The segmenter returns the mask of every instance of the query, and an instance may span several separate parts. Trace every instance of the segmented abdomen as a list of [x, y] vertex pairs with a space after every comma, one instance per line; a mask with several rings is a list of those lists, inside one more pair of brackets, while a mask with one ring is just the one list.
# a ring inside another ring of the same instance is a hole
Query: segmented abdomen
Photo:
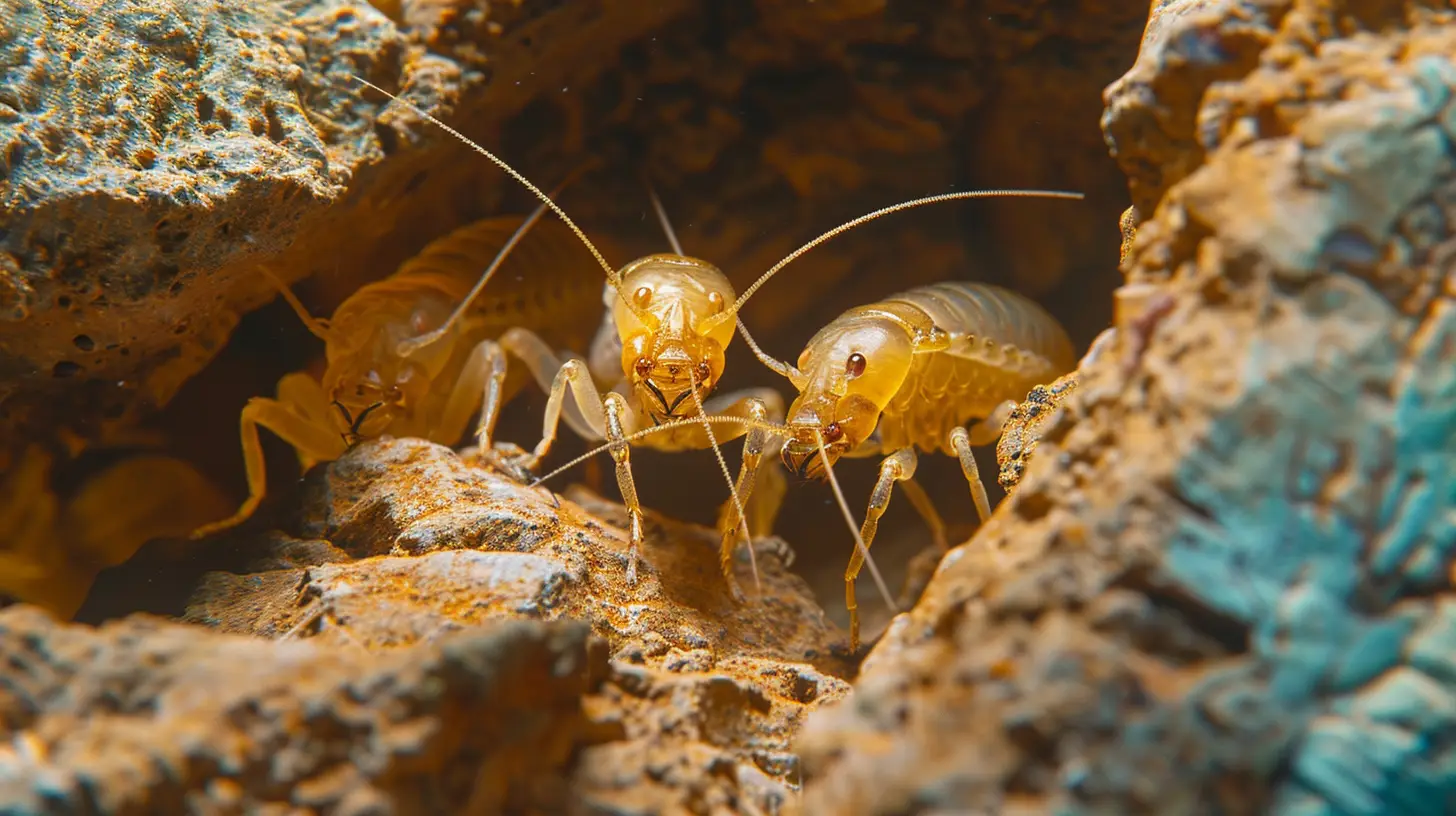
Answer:
[[[533, 330], [554, 346], [584, 350], [599, 320], [604, 272], [574, 234], [562, 222], [542, 219], [524, 236], [473, 303], [462, 333], [467, 347], [517, 326]], [[337, 310], [332, 321], [335, 332], [359, 333], [353, 326], [370, 326], [376, 333], [387, 324], [394, 324], [395, 331], [385, 331], [391, 344], [422, 331], [413, 321], [417, 312], [426, 316], [424, 331], [437, 327], [469, 292], [520, 223], [520, 218], [489, 218], [462, 226], [428, 244], [421, 252], [404, 262], [392, 276], [362, 287]]]
[[983, 419], [1005, 400], [1021, 400], [1034, 386], [1050, 382], [1075, 367], [1075, 353], [1070, 340], [1056, 320], [1034, 301], [1009, 290], [983, 283], [944, 282], [914, 289], [885, 299], [917, 308], [936, 326], [953, 336], [949, 349], [918, 356], [898, 394], [882, 415], [879, 427], [883, 443], [890, 449], [912, 445], [927, 451], [936, 450], [951, 452], [947, 439], [952, 428], [975, 419]]

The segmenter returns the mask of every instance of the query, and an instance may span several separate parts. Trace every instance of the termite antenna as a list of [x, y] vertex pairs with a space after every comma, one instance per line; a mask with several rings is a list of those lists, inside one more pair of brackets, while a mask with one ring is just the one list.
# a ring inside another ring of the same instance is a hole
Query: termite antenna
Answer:
[[766, 366], [781, 376], [792, 381], [802, 376], [797, 368], [775, 358], [763, 351], [751, 335], [741, 318], [736, 318], [738, 330], [754, 355]]
[[[739, 526], [747, 542], [751, 567], [753, 573], [756, 592], [762, 597], [761, 577], [758, 570], [752, 536], [747, 524], [745, 511], [734, 481], [720, 447], [712, 430], [711, 423], [704, 422], [702, 424], [723, 475], [729, 486], [731, 499], [738, 514]], [[697, 408], [698, 416], [703, 416], [705, 408], [696, 388], [689, 389]], [[695, 386], [698, 381], [695, 375], [691, 375]]]
[[705, 321], [709, 330], [719, 321], [736, 315], [743, 305], [761, 286], [786, 265], [815, 247], [838, 235], [879, 217], [923, 205], [955, 200], [1003, 196], [1012, 197], [1037, 197], [1082, 200], [1085, 196], [1080, 192], [1009, 189], [1005, 190], [985, 190], [940, 194], [903, 202], [868, 213], [832, 229], [808, 242], [776, 264], [745, 290], [729, 308]]
[[329, 325], [327, 320], [313, 316], [299, 299], [286, 282], [265, 263], [257, 267], [258, 271], [270, 280], [286, 302], [293, 310], [309, 332], [319, 339], [328, 342], [329, 338], [328, 329]]
[[898, 614], [899, 610], [864, 541], [859, 529], [855, 524], [847, 502], [834, 474], [832, 462], [828, 456], [821, 432], [814, 428], [815, 438], [819, 449], [820, 459], [824, 464], [827, 476], [839, 506], [854, 537], [857, 549], [869, 569], [878, 589], [888, 608], [894, 613]]
[[[748, 417], [731, 415], [701, 415], [696, 417], [677, 417], [653, 426], [640, 429], [622, 437], [621, 442], [632, 442], [650, 435], [686, 425], [707, 423], [747, 425], [780, 435], [786, 434], [788, 430], [785, 426]], [[528, 486], [533, 488], [587, 460], [610, 450], [615, 443], [607, 442], [584, 453], [531, 482]]]
[[438, 127], [478, 153], [484, 156], [529, 190], [544, 203], [567, 225], [589, 250], [606, 273], [609, 281], [619, 296], [632, 312], [650, 326], [652, 322], [646, 318], [644, 313], [622, 291], [622, 282], [618, 273], [605, 259], [584, 233], [554, 201], [503, 160], [417, 106], [361, 77], [351, 74], [350, 77], [359, 83], [375, 90]]
[[[735, 483], [710, 423], [704, 422], [703, 427], [721, 471], [729, 487], [731, 499], [738, 514], [740, 530], [747, 542], [756, 591], [762, 596], [762, 587], [751, 533], [747, 525], [746, 514]], [[645, 171], [642, 178], [658, 220], [675, 254], [679, 256], [685, 256], [682, 246], [672, 226], [667, 213], [648, 175]], [[697, 414], [702, 417], [705, 409], [697, 388], [693, 387], [690, 391], [697, 408]], [[692, 374], [694, 386], [699, 382], [696, 375]]]
[[[402, 341], [396, 348], [396, 353], [401, 357], [408, 357], [418, 351], [439, 341], [467, 312], [471, 304], [493, 277], [518, 243], [547, 210], [546, 202], [538, 205], [514, 232], [470, 291], [441, 326], [420, 336]], [[550, 197], [555, 198], [592, 165], [591, 161], [577, 167], [550, 192]]]
[[682, 246], [672, 226], [668, 216], [653, 185], [645, 172], [642, 179], [646, 187], [652, 204], [659, 222], [674, 253], [679, 256], [685, 256]]

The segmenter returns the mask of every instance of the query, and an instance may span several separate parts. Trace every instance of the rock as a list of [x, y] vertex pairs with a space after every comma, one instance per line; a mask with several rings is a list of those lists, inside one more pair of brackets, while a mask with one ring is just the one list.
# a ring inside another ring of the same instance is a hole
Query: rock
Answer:
[[326, 468], [314, 483], [297, 531], [329, 541], [330, 546], [305, 546], [293, 539], [278, 539], [257, 572], [211, 574], [205, 578], [184, 618], [226, 632], [292, 638], [369, 652], [410, 647], [502, 620], [585, 620], [610, 646], [608, 682], [582, 702], [601, 740], [583, 749], [571, 774], [577, 803], [591, 812], [661, 812], [694, 807], [707, 812], [769, 811], [787, 803], [797, 782], [797, 760], [788, 746], [805, 712], [846, 693], [849, 667], [840, 632], [817, 607], [802, 579], [787, 572], [763, 542], [758, 560], [764, 594], [756, 598], [746, 552], [741, 553], [739, 581], [749, 594], [747, 606], [733, 603], [717, 565], [716, 533], [651, 514], [636, 586], [626, 585], [625, 510], [579, 489], [575, 502], [467, 463], [449, 449], [419, 440], [397, 439], [362, 444]]
[[806, 813], [1048, 812], [1069, 813], [1437, 813], [1456, 808], [1456, 756], [1450, 748], [1456, 681], [1441, 653], [1451, 651], [1452, 566], [1456, 558], [1456, 372], [1450, 364], [1456, 349], [1456, 159], [1453, 155], [1456, 23], [1447, 4], [1293, 1], [1160, 5], [1203, 9], [1152, 28], [1138, 64], [1109, 94], [1109, 133], [1123, 162], [1159, 168], [1135, 195], [1144, 222], [1126, 266], [1129, 279], [1169, 298], [1170, 308], [1143, 325], [1145, 344], [1118, 331], [1120, 353], [1089, 360], [1012, 495], [982, 532], [947, 556], [915, 610], [899, 617], [866, 659], [849, 700], [811, 716], [802, 738]]
[[9, 738], [0, 747], [0, 811], [7, 813], [88, 812], [251, 812], [291, 809], [362, 813], [521, 812], [521, 808], [559, 808], [564, 790], [558, 772], [571, 750], [588, 732], [580, 699], [603, 675], [606, 654], [590, 645], [587, 625], [568, 622], [503, 622], [431, 643], [371, 654], [356, 647], [307, 641], [271, 642], [138, 617], [97, 629], [59, 624], [27, 606], [0, 611], [0, 652], [7, 656], [6, 680], [0, 688], [0, 726]]
[[[488, 64], [493, 91], [477, 97], [497, 122], [519, 111], [529, 97], [518, 87], [540, 58], [550, 61], [572, 52], [578, 62], [541, 73], [545, 83], [596, 73], [615, 44], [642, 34], [681, 8], [672, 2], [600, 13], [543, 3], [512, 4], [462, 15], [454, 3], [411, 3], [404, 29], [368, 4], [338, 0], [173, 3], [138, 0], [74, 8], [33, 0], [14, 0], [0, 25], [14, 98], [0, 105], [0, 195], [6, 214], [0, 250], [0, 449], [12, 448], [32, 434], [68, 429], [98, 444], [162, 406], [223, 348], [241, 315], [276, 296], [276, 288], [256, 267], [265, 264], [288, 282], [369, 257], [364, 244], [384, 239], [402, 219], [405, 186], [426, 196], [465, 179], [427, 179], [428, 149], [447, 137], [435, 130], [412, 133], [413, 115], [380, 117], [389, 100], [363, 95], [352, 74], [396, 90], [407, 87], [416, 103], [440, 111], [483, 84]], [[588, 18], [598, 55], [541, 31], [584, 26]]]

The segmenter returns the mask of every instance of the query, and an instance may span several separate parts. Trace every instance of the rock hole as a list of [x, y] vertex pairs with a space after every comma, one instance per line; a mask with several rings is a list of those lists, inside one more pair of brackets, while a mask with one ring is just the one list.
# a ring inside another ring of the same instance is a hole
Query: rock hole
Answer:
[[152, 169], [155, 165], [157, 155], [154, 149], [148, 148], [143, 148], [136, 152], [135, 158], [138, 165], [144, 169]]
[[21, 164], [25, 156], [26, 146], [17, 142], [11, 144], [6, 148], [4, 156], [7, 171], [12, 171]]
[[1164, 611], [1184, 622], [1191, 629], [1208, 637], [1231, 654], [1243, 654], [1249, 652], [1251, 627], [1239, 619], [1208, 606], [1173, 583], [1156, 578], [1146, 569], [1131, 570], [1109, 583], [1107, 590], [1128, 590], [1146, 597], [1153, 607]]
[[1358, 228], [1346, 226], [1336, 230], [1325, 241], [1322, 252], [1328, 259], [1338, 266], [1348, 268], [1365, 268], [1374, 265], [1380, 258], [1380, 251], [1371, 238]]
[[164, 218], [158, 222], [154, 228], [154, 238], [160, 252], [165, 255], [170, 255], [178, 251], [186, 241], [189, 233], [175, 225], [168, 219]]
[[224, 109], [217, 112], [217, 121], [225, 128], [230, 130], [233, 126], [233, 118], [230, 112]]
[[267, 124], [264, 120], [257, 117], [250, 117], [248, 121], [248, 126], [251, 133], [255, 136], [263, 136], [267, 129]]
[[398, 135], [394, 130], [386, 125], [380, 123], [376, 120], [375, 129], [375, 135], [379, 142], [382, 153], [387, 156], [393, 154], [398, 148]]
[[215, 102], [205, 94], [199, 94], [196, 98], [195, 103], [197, 115], [199, 122], [204, 124], [210, 122], [214, 117], [216, 110]]
[[278, 113], [277, 106], [271, 101], [265, 104], [264, 111], [267, 138], [275, 143], [280, 143], [287, 139], [287, 131]]
[[818, 695], [819, 691], [817, 679], [803, 674], [796, 674], [793, 680], [792, 695], [794, 699], [801, 703], [806, 704], [814, 702]]
[[73, 338], [73, 344], [79, 349], [83, 351], [90, 351], [94, 350], [96, 344], [92, 338], [84, 334], [79, 334]]
[[61, 309], [69, 309], [72, 305], [72, 299], [66, 295], [62, 295], [56, 298], [56, 306]]
[[70, 361], [59, 361], [53, 367], [52, 376], [59, 379], [70, 378], [82, 372], [82, 368], [80, 365]]

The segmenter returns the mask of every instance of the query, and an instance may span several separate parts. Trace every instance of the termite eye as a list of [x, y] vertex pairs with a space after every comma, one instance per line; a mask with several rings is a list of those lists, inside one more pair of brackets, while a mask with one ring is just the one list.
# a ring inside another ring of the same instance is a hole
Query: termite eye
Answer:
[[839, 440], [843, 436], [843, 432], [837, 422], [832, 422], [824, 430], [823, 438], [826, 443], [833, 443]]
[[851, 354], [848, 359], [846, 365], [846, 373], [852, 378], [862, 375], [866, 367], [867, 362], [865, 357], [861, 354], [857, 352]]
[[646, 377], [651, 373], [653, 366], [653, 362], [646, 357], [639, 357], [635, 362], [634, 367], [637, 374], [641, 377]]
[[704, 383], [708, 382], [711, 377], [711, 369], [709, 365], [706, 361], [697, 363], [697, 377], [698, 381]]
[[710, 293], [708, 297], [708, 301], [715, 314], [723, 311], [725, 304], [725, 300], [721, 293], [715, 291]]
[[653, 293], [650, 287], [643, 286], [638, 288], [633, 294], [633, 300], [636, 306], [640, 308], [645, 308], [651, 301]]

